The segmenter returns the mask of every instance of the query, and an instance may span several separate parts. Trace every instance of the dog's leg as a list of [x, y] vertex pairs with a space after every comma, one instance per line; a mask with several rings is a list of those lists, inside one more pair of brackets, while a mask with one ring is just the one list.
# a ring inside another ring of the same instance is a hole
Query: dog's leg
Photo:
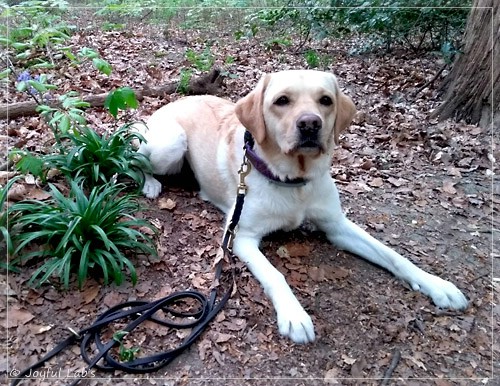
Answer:
[[271, 300], [276, 311], [279, 331], [282, 335], [286, 336], [296, 343], [305, 343], [312, 342], [315, 338], [314, 327], [310, 317], [293, 294], [284, 277], [267, 259], [261, 252], [258, 247], [260, 239], [253, 237], [246, 237], [240, 228], [234, 242], [233, 249], [236, 256], [246, 264], [253, 275], [260, 283]]
[[[142, 143], [137, 151], [149, 158], [152, 168], [153, 173], [159, 175], [175, 174], [180, 172], [183, 164], [184, 156], [187, 150], [187, 140], [185, 131], [177, 122], [172, 121], [159, 128], [153, 126], [143, 134], [147, 141]], [[161, 183], [150, 174], [145, 173], [145, 182], [142, 191], [145, 196], [149, 198], [155, 198], [159, 196], [162, 187]]]
[[443, 308], [462, 309], [467, 308], [467, 300], [460, 290], [453, 284], [436, 276], [426, 272], [416, 266], [408, 260], [370, 235], [358, 226], [350, 221], [342, 214], [338, 197], [338, 193], [334, 185], [331, 197], [333, 201], [329, 207], [316, 211], [316, 223], [326, 234], [330, 241], [341, 249], [351, 252], [373, 263], [383, 267], [398, 277], [408, 282], [414, 290], [418, 290], [431, 297], [436, 305]]

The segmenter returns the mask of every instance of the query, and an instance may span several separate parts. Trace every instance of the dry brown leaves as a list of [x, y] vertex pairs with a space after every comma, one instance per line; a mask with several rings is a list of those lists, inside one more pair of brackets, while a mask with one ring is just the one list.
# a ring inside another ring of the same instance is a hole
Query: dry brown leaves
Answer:
[[[404, 289], [397, 280], [366, 263], [333, 249], [321, 235], [308, 229], [270, 236], [263, 243], [263, 251], [284, 275], [315, 322], [318, 339], [314, 345], [296, 346], [277, 335], [274, 310], [257, 282], [240, 263], [236, 294], [195, 346], [157, 376], [178, 380], [146, 381], [152, 384], [184, 385], [194, 378], [237, 378], [233, 384], [245, 384], [245, 379], [272, 378], [261, 384], [274, 384], [273, 378], [286, 378], [290, 384], [354, 384], [353, 378], [380, 378], [390, 363], [392, 350], [399, 349], [402, 355], [394, 374], [404, 384], [421, 384], [418, 377], [441, 386], [459, 384], [452, 378], [491, 377], [491, 361], [500, 354], [500, 344], [491, 340], [493, 292], [498, 297], [499, 285], [490, 281], [491, 262], [490, 257], [491, 205], [499, 203], [498, 196], [491, 197], [491, 160], [500, 158], [497, 142], [492, 144], [485, 130], [460, 123], [431, 121], [428, 116], [438, 103], [436, 90], [432, 87], [411, 98], [410, 94], [439, 69], [434, 57], [379, 56], [372, 54], [349, 56], [344, 42], [332, 41], [316, 48], [331, 56], [342, 88], [354, 99], [359, 112], [352, 126], [345, 132], [330, 169], [341, 192], [345, 210], [351, 218], [420, 265], [457, 283], [471, 299], [471, 306], [464, 314], [446, 313], [435, 309], [426, 297]], [[0, 307], [9, 348], [0, 363], [17, 369], [33, 361], [67, 334], [66, 325], [78, 329], [90, 324], [99, 313], [123, 301], [135, 299], [157, 299], [180, 289], [195, 288], [206, 291], [213, 281], [212, 262], [217, 253], [223, 218], [217, 210], [200, 200], [195, 192], [169, 187], [158, 201], [144, 202], [150, 207], [145, 216], [159, 227], [158, 258], [142, 256], [135, 259], [140, 283], [104, 287], [99, 279], [89, 280], [83, 290], [60, 291], [56, 284], [29, 290], [25, 284], [34, 268], [28, 267], [19, 275], [10, 275]], [[137, 25], [127, 32], [78, 32], [69, 43], [75, 50], [83, 46], [95, 49], [114, 66], [110, 77], [97, 74], [90, 65], [76, 68], [68, 65], [49, 71], [53, 83], [58, 85], [60, 93], [75, 89], [83, 94], [103, 92], [122, 85], [134, 86], [153, 85], [178, 79], [180, 69], [187, 64], [184, 53], [188, 47], [200, 52], [206, 47], [203, 33], [171, 30], [167, 40], [159, 29]], [[269, 50], [258, 40], [215, 39], [211, 49], [220, 65], [231, 55], [235, 60], [228, 70], [239, 78], [228, 79], [225, 97], [235, 100], [250, 91], [263, 72], [306, 67], [303, 57], [285, 49]], [[6, 123], [0, 134], [8, 149], [17, 148], [40, 152], [50, 151], [54, 139], [40, 117], [29, 117]], [[129, 341], [147, 353], [163, 349], [185, 337], [148, 324]], [[181, 96], [173, 94], [164, 98], [146, 98], [137, 112], [125, 114], [119, 122], [146, 117], [162, 105]], [[10, 200], [26, 198], [44, 199], [45, 187], [20, 180], [11, 194]], [[103, 109], [87, 110], [88, 121], [100, 130], [114, 130], [116, 124]], [[52, 367], [74, 369], [83, 367], [75, 349], [49, 362]], [[26, 99], [24, 95], [0, 93], [3, 103]], [[127, 374], [116, 373], [102, 376], [125, 378], [124, 384], [131, 380]], [[500, 315], [496, 305], [493, 316]]]

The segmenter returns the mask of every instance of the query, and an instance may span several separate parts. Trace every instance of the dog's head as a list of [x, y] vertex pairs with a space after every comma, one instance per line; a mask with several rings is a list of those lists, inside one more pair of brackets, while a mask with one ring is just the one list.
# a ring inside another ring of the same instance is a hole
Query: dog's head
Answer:
[[348, 127], [356, 112], [355, 106], [350, 98], [341, 92], [335, 76], [331, 73], [309, 70], [293, 70], [263, 75], [255, 89], [236, 103], [236, 113], [240, 121], [252, 134], [259, 145], [266, 148], [274, 148], [282, 154], [294, 156], [315, 157], [325, 153], [330, 154], [334, 143], [338, 144], [339, 136], [342, 130]]

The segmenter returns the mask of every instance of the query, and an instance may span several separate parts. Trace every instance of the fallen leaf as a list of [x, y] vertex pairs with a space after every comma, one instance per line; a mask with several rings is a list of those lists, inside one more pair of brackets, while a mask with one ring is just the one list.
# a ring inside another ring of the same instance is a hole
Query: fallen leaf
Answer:
[[26, 184], [31, 185], [35, 185], [36, 183], [36, 177], [31, 174], [26, 174], [24, 179]]
[[449, 180], [445, 180], [443, 183], [443, 186], [442, 191], [449, 194], [454, 195], [458, 192], [457, 191], [454, 187], [455, 183], [453, 181]]
[[280, 246], [276, 252], [279, 257], [282, 258], [289, 258], [290, 256], [288, 251], [286, 247], [284, 246]]
[[4, 185], [18, 173], [19, 172], [13, 171], [6, 171], [0, 170], [0, 184], [3, 185]]
[[409, 355], [404, 355], [401, 357], [408, 360], [411, 362], [420, 368], [421, 368], [426, 371], [427, 371], [427, 369], [422, 361], [418, 359], [413, 356]]
[[370, 160], [366, 160], [363, 164], [360, 165], [361, 168], [365, 170], [370, 170], [373, 166], [374, 168], [374, 163]]
[[406, 182], [407, 181], [401, 178], [397, 178], [389, 177], [388, 180], [388, 182], [397, 187], [399, 187], [405, 184]]
[[146, 226], [143, 226], [139, 228], [139, 231], [143, 234], [150, 236], [154, 236], [155, 234], [155, 233], [150, 227]]
[[325, 280], [325, 270], [321, 267], [312, 267], [308, 270], [308, 274], [309, 276], [313, 281], [320, 282], [324, 280]]
[[13, 306], [8, 309], [8, 317], [3, 323], [4, 328], [12, 328], [17, 327], [20, 325], [25, 324], [34, 318], [34, 315], [25, 309], [22, 309], [17, 306]]
[[7, 199], [9, 201], [18, 201], [22, 200], [26, 198], [27, 190], [26, 186], [24, 184], [14, 183], [9, 191], [8, 190]]
[[342, 358], [344, 362], [345, 363], [349, 365], [353, 365], [356, 361], [356, 359], [352, 358], [345, 354], [342, 354]]
[[196, 288], [202, 289], [206, 287], [206, 280], [200, 276], [198, 275], [196, 276], [194, 276], [191, 281], [192, 285]]
[[176, 204], [172, 199], [163, 197], [158, 200], [158, 206], [160, 209], [173, 210], [176, 206]]
[[82, 296], [84, 303], [84, 304], [88, 304], [95, 300], [100, 290], [100, 286], [98, 285], [94, 285], [88, 287], [83, 291]]
[[40, 334], [48, 331], [52, 329], [53, 325], [48, 325], [46, 326], [32, 326], [30, 330], [31, 330], [33, 334]]
[[234, 336], [235, 335], [224, 333], [217, 332], [214, 334], [213, 341], [216, 343], [222, 343], [227, 342], [233, 338]]
[[341, 370], [337, 368], [333, 368], [325, 372], [324, 378], [324, 382], [328, 384], [340, 384], [340, 383], [337, 378], [339, 378], [340, 373], [341, 375]]
[[369, 185], [373, 187], [379, 187], [383, 186], [383, 182], [382, 178], [378, 177], [377, 177], [368, 182], [368, 186]]
[[362, 355], [360, 357], [356, 359], [355, 363], [352, 365], [351, 370], [351, 375], [355, 378], [362, 378], [363, 376], [363, 371], [367, 364], [366, 358]]
[[289, 243], [285, 246], [288, 252], [289, 257], [306, 257], [310, 255], [311, 253], [311, 248], [309, 245], [301, 243]]
[[331, 280], [341, 280], [349, 276], [349, 270], [346, 269], [341, 267], [337, 267], [325, 264], [323, 264], [319, 266], [324, 270], [326, 279]]
[[341, 188], [346, 191], [355, 197], [357, 197], [358, 194], [367, 192], [371, 192], [372, 190], [369, 186], [363, 183], [359, 182], [354, 182], [347, 184], [347, 186]]
[[110, 308], [124, 301], [124, 297], [122, 294], [113, 291], [106, 294], [102, 300], [103, 304]]
[[48, 192], [42, 189], [38, 188], [31, 188], [33, 189], [29, 189], [26, 198], [35, 200], [40, 201], [46, 200], [50, 198], [51, 194]]

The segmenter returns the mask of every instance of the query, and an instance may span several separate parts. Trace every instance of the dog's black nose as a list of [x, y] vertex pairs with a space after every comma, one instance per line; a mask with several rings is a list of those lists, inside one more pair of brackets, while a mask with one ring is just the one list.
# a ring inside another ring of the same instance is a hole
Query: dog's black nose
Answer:
[[296, 126], [300, 133], [302, 140], [316, 140], [318, 132], [322, 126], [322, 122], [320, 117], [315, 114], [308, 113], [302, 115], [298, 118], [296, 122]]

